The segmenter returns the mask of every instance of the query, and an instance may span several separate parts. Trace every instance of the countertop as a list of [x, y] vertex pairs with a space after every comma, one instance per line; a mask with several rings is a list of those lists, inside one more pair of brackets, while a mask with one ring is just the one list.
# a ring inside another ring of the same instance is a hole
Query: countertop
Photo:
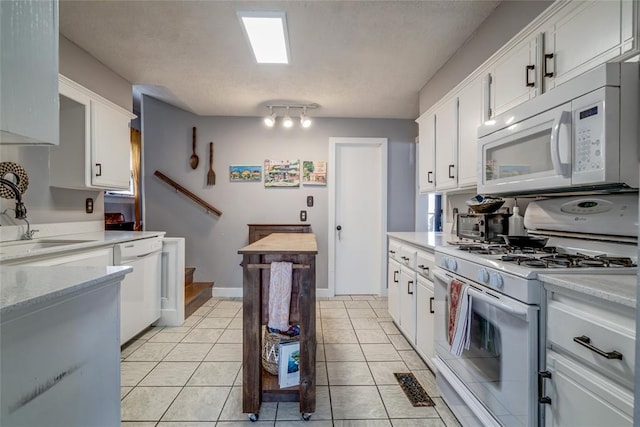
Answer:
[[553, 286], [570, 290], [594, 297], [634, 308], [636, 308], [637, 287], [638, 280], [636, 275], [606, 275], [548, 274], [539, 274], [538, 277], [540, 281]]
[[40, 267], [18, 266], [14, 267], [8, 266], [0, 269], [0, 317], [11, 313], [39, 305], [48, 301], [80, 291], [101, 285], [110, 281], [118, 282], [128, 273], [132, 271], [132, 267], [127, 266], [91, 267], [68, 267], [62, 266]]
[[284, 254], [317, 254], [317, 244], [315, 234], [311, 233], [273, 233], [249, 245], [242, 248], [237, 252], [240, 254], [267, 254], [271, 253]]
[[390, 237], [405, 241], [406, 242], [429, 249], [434, 250], [436, 246], [442, 246], [446, 244], [447, 240], [451, 240], [451, 236], [447, 233], [441, 232], [389, 232], [386, 234]]
[[[50, 255], [70, 251], [74, 251], [112, 245], [124, 242], [160, 236], [164, 236], [166, 232], [144, 231], [94, 231], [80, 233], [55, 235], [40, 239], [37, 238], [31, 241], [27, 240], [0, 242], [0, 263], [7, 261], [44, 255]], [[70, 242], [77, 241], [77, 243], [72, 243], [56, 246], [40, 248], [24, 251], [16, 251], [14, 245], [29, 245], [29, 243], [45, 242], [60, 241]], [[3, 253], [3, 247], [8, 248], [10, 245], [12, 248], [11, 252]]]

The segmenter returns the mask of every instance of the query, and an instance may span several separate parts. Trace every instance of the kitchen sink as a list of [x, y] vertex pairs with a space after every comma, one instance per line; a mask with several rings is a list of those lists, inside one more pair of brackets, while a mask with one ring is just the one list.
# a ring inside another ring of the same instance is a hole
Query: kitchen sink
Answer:
[[24, 240], [0, 243], [0, 255], [28, 254], [34, 251], [39, 250], [62, 246], [78, 244], [83, 243], [92, 242], [95, 240], [70, 240], [48, 239], [39, 239], [35, 240]]

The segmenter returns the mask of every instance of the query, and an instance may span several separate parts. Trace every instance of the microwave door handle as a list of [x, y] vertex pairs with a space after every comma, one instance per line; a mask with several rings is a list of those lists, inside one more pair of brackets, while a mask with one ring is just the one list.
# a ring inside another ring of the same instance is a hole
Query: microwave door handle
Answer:
[[[561, 129], [563, 124], [568, 124], [570, 120], [571, 116], [569, 112], [563, 110], [556, 119], [553, 124], [551, 136], [551, 156], [554, 169], [557, 174], [568, 177], [569, 175], [569, 168], [570, 164], [569, 162], [563, 163], [562, 160], [561, 146], [562, 146], [560, 138], [561, 136]], [[570, 141], [568, 141], [568, 147], [570, 147]], [[568, 153], [565, 157], [569, 157]]]

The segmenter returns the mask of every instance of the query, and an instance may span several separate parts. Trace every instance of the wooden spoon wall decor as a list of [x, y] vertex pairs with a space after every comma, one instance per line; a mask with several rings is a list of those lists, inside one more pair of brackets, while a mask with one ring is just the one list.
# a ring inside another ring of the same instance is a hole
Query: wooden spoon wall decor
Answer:
[[199, 161], [199, 159], [197, 155], [196, 154], [196, 128], [195, 125], [192, 129], [192, 154], [189, 159], [189, 162], [192, 169], [196, 169], [198, 165]]

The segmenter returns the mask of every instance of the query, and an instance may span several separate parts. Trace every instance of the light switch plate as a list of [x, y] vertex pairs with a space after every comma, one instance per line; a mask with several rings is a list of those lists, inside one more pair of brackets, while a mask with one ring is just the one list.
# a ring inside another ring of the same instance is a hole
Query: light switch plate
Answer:
[[91, 198], [86, 198], [85, 203], [85, 212], [88, 213], [93, 213], [93, 199]]
[[307, 196], [307, 206], [309, 207], [313, 207], [314, 203], [314, 199], [313, 196]]
[[307, 211], [303, 210], [301, 210], [300, 213], [300, 221], [305, 222], [307, 219]]

